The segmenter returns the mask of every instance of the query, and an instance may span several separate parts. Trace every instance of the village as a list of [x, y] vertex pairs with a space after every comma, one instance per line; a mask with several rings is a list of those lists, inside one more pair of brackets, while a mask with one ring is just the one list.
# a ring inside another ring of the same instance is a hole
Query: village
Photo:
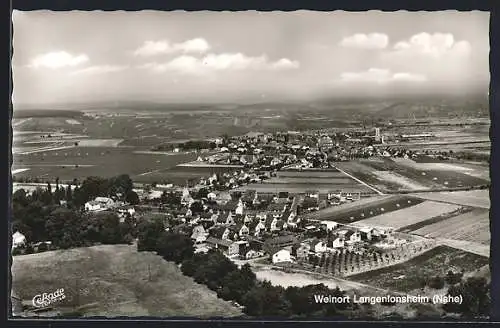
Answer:
[[[396, 259], [408, 258], [410, 252], [413, 257], [428, 249], [429, 245], [421, 245], [407, 236], [393, 233], [391, 227], [338, 222], [333, 219], [324, 220], [305, 218], [308, 214], [331, 207], [342, 207], [376, 195], [377, 191], [360, 185], [338, 184], [326, 192], [311, 188], [313, 183], [300, 192], [289, 192], [277, 186], [275, 190], [259, 191], [251, 187], [276, 179], [278, 172], [324, 172], [328, 175], [338, 173], [334, 163], [361, 157], [415, 157], [420, 154], [401, 148], [381, 148], [385, 141], [377, 127], [373, 134], [363, 133], [343, 133], [328, 135], [324, 133], [301, 134], [292, 132], [271, 134], [251, 133], [238, 137], [214, 139], [215, 152], [204, 156], [209, 150], [204, 150], [195, 162], [182, 165], [198, 167], [223, 166], [228, 171], [215, 173], [194, 183], [188, 181], [185, 187], [155, 183], [149, 186], [134, 189], [139, 200], [133, 204], [124, 202], [121, 193], [110, 197], [98, 197], [85, 203], [83, 207], [86, 213], [112, 212], [117, 214], [123, 223], [127, 217], [133, 217], [139, 221], [153, 214], [162, 216], [166, 230], [189, 231], [197, 252], [206, 252], [211, 249], [217, 249], [229, 258], [235, 260], [246, 260], [259, 259], [277, 265], [295, 264], [312, 270], [330, 257], [330, 265], [337, 265], [338, 269], [329, 270], [341, 275], [364, 271], [395, 263]], [[26, 237], [17, 230], [13, 236], [13, 250], [27, 244]], [[367, 218], [376, 214], [371, 211], [360, 215]], [[343, 257], [334, 263], [333, 256]], [[383, 213], [385, 208], [379, 207], [377, 213]], [[334, 182], [339, 177], [331, 175]], [[408, 251], [409, 247], [416, 243], [415, 247]], [[65, 201], [61, 199], [60, 204], [65, 206]]]

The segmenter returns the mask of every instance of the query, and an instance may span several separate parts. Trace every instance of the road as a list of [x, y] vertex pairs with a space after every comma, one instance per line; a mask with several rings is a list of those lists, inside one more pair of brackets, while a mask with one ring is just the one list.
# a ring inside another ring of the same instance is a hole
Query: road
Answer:
[[345, 175], [351, 178], [361, 184], [369, 188], [374, 191], [378, 194], [380, 195], [384, 195], [384, 193], [368, 184], [350, 174], [344, 171], [337, 167], [334, 168], [336, 169]]

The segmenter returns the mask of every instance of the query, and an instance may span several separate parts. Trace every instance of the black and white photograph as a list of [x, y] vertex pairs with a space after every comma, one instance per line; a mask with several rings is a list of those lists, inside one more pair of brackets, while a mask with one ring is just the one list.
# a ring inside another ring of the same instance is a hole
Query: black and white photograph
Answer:
[[490, 184], [490, 13], [485, 11], [292, 11], [86, 11], [14, 10], [12, 14], [12, 189], [10, 226], [11, 276], [11, 318], [126, 318], [267, 320], [487, 320], [490, 316]]

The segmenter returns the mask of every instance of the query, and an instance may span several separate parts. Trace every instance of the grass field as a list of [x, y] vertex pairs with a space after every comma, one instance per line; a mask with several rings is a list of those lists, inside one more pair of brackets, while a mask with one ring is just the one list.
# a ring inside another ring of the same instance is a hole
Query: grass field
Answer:
[[381, 288], [385, 288], [402, 292], [410, 292], [420, 290], [420, 281], [422, 278], [431, 277], [438, 275], [443, 276], [451, 269], [457, 271], [463, 270], [468, 273], [476, 271], [489, 264], [488, 258], [446, 246], [438, 246], [404, 263], [356, 275], [350, 276], [349, 279], [355, 281], [375, 286]]
[[419, 229], [413, 231], [412, 233], [427, 237], [436, 238], [443, 238], [461, 240], [489, 244], [491, 239], [489, 211], [485, 209], [475, 209], [473, 211], [459, 215], [437, 223], [428, 225]]
[[403, 227], [427, 220], [437, 216], [452, 212], [460, 208], [460, 205], [448, 204], [429, 201], [425, 201], [405, 207], [406, 208], [389, 211], [386, 209], [385, 213], [366, 219], [357, 222], [358, 224], [370, 226], [384, 226], [391, 227], [395, 229], [399, 229]]
[[329, 220], [344, 224], [355, 222], [360, 222], [362, 223], [369, 222], [382, 214], [390, 216], [391, 214], [406, 208], [411, 208], [412, 206], [416, 206], [423, 201], [412, 197], [402, 196], [393, 196], [389, 197], [383, 197], [372, 202], [368, 199], [362, 203], [354, 202], [352, 207], [341, 208], [341, 206], [310, 214], [306, 218], [325, 220]]
[[176, 265], [165, 261], [160, 257], [151, 253], [138, 253], [135, 246], [121, 245], [106, 245], [60, 251], [55, 251], [14, 257], [12, 269], [13, 288], [22, 299], [31, 300], [36, 294], [55, 291], [60, 288], [65, 288], [66, 299], [59, 304], [61, 310], [72, 310], [79, 306], [95, 303], [95, 305], [85, 310], [85, 316], [157, 316], [226, 317], [242, 315], [240, 311], [228, 303], [218, 299], [215, 293], [204, 286], [197, 284], [190, 278], [183, 275]]

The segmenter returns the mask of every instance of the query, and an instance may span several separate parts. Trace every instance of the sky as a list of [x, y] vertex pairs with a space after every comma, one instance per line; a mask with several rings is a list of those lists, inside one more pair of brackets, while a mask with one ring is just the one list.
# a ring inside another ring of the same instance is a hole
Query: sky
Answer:
[[453, 94], [468, 92], [487, 92], [489, 83], [489, 13], [448, 11], [438, 12], [319, 12], [307, 11], [285, 12], [215, 12], [151, 11], [129, 12], [89, 12], [13, 11], [13, 104], [33, 104], [119, 100], [146, 100], [170, 102], [236, 102], [246, 100], [308, 100], [323, 97], [393, 95], [404, 93], [420, 95], [438, 92]]

